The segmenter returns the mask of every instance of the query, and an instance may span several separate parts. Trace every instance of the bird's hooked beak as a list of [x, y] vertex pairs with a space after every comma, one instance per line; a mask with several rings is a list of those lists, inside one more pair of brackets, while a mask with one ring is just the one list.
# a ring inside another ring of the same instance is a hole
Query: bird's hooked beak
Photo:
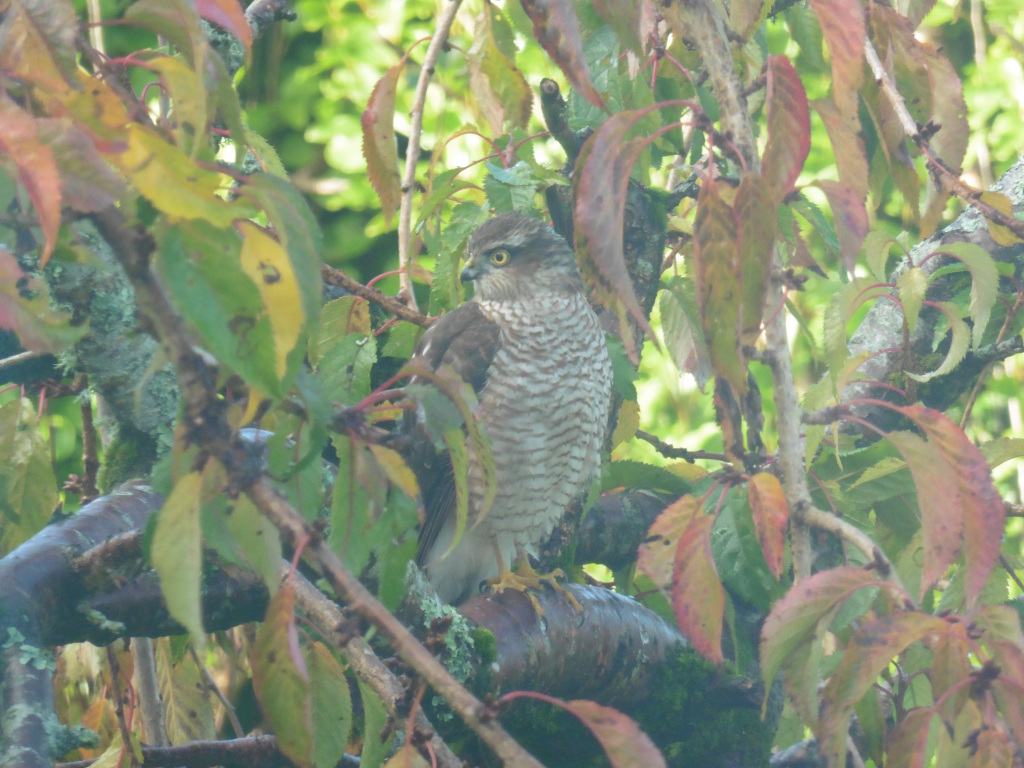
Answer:
[[475, 264], [474, 257], [469, 255], [460, 274], [460, 278], [462, 282], [469, 282], [474, 280], [478, 277], [479, 272]]

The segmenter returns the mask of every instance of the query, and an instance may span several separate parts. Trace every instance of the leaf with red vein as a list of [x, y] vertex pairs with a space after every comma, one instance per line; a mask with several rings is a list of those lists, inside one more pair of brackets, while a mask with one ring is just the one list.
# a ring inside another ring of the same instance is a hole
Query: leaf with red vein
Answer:
[[384, 216], [388, 223], [399, 206], [401, 191], [394, 123], [395, 102], [398, 80], [404, 65], [404, 60], [391, 67], [376, 84], [361, 119], [363, 134], [363, 153], [366, 160], [369, 180], [380, 198]]
[[808, 154], [810, 146], [810, 124], [807, 97], [798, 74], [785, 55], [770, 56], [767, 63], [767, 140], [762, 162], [762, 173], [778, 203], [793, 190]]
[[940, 412], [920, 405], [897, 408], [904, 415], [913, 420], [935, 446], [956, 486], [956, 494], [951, 500], [963, 524], [965, 567], [965, 593], [969, 609], [974, 606], [998, 559], [1005, 526], [1006, 509], [993, 483], [988, 466], [982, 453], [956, 424]]
[[788, 519], [788, 506], [782, 486], [777, 477], [765, 472], [760, 472], [751, 477], [748, 487], [748, 493], [756, 534], [766, 561], [773, 575], [777, 578], [781, 578]]
[[914, 643], [930, 635], [948, 632], [948, 625], [943, 619], [919, 612], [901, 612], [878, 618], [861, 626], [843, 653], [838, 667], [829, 680], [823, 692], [823, 709], [817, 732], [819, 736], [819, 748], [830, 766], [845, 765], [849, 720], [854, 706], [888, 667], [892, 660]]
[[842, 113], [855, 115], [857, 111], [857, 91], [863, 79], [863, 48], [866, 32], [863, 6], [860, 0], [810, 0], [810, 5], [818, 20], [831, 55], [834, 101]]
[[0, 102], [0, 145], [17, 168], [18, 179], [25, 188], [38, 217], [45, 241], [40, 260], [40, 265], [45, 265], [54, 249], [60, 224], [60, 216], [62, 196], [60, 175], [52, 149], [39, 142], [36, 120], [7, 97], [1, 97]]
[[710, 540], [710, 532], [715, 520], [712, 515], [700, 515], [693, 518], [678, 542], [673, 572], [672, 599], [673, 610], [680, 628], [696, 650], [716, 664], [722, 663], [721, 640], [725, 593], [713, 561]]
[[244, 44], [247, 57], [251, 54], [252, 34], [251, 29], [240, 4], [237, 0], [195, 0], [197, 9], [201, 17], [213, 22], [227, 31]]
[[584, 57], [579, 23], [571, 0], [522, 0], [522, 6], [533, 23], [535, 36], [542, 46], [568, 78], [573, 87], [593, 105], [605, 109], [604, 101], [594, 86]]
[[[584, 276], [597, 291], [599, 301], [608, 306], [623, 306], [651, 339], [655, 337], [636, 296], [623, 254], [623, 241], [625, 206], [632, 167], [648, 140], [637, 138], [626, 140], [626, 135], [635, 123], [653, 108], [619, 113], [611, 117], [586, 141], [578, 157], [573, 181], [576, 201], [574, 212], [575, 245]], [[636, 362], [637, 354], [631, 333], [622, 333], [629, 357]]]

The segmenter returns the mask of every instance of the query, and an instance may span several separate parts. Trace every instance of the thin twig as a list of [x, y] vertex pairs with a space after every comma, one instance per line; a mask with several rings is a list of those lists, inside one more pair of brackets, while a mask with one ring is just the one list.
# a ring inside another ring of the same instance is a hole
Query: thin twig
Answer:
[[1024, 222], [999, 210], [980, 199], [983, 192], [968, 185], [937, 156], [927, 138], [911, 115], [902, 96], [883, 65], [877, 52], [870, 40], [866, 38], [864, 42], [865, 56], [873, 75], [888, 99], [904, 133], [923, 153], [933, 178], [939, 186], [977, 208], [987, 220], [1011, 230], [1018, 238], [1024, 240]]
[[207, 668], [200, 659], [194, 647], [190, 645], [189, 650], [190, 655], [196, 665], [207, 688], [221, 703], [230, 722], [236, 738], [243, 738], [246, 734], [239, 721], [234, 707], [221, 690]]
[[0, 370], [1, 370], [44, 356], [45, 353], [28, 350], [0, 360]]
[[643, 430], [638, 429], [635, 433], [636, 437], [652, 445], [662, 456], [672, 459], [680, 459], [692, 463], [698, 459], [705, 459], [719, 461], [729, 461], [728, 457], [720, 453], [714, 453], [700, 450], [695, 451], [673, 446], [661, 440], [656, 436]]
[[106, 653], [111, 676], [111, 683], [115, 701], [115, 710], [122, 739], [122, 754], [127, 754], [133, 768], [141, 768], [131, 742], [131, 733], [125, 717], [123, 700], [120, 682], [120, 668], [114, 648], [112, 644], [106, 647]]
[[412, 202], [415, 189], [415, 175], [421, 149], [421, 137], [427, 89], [437, 61], [446, 43], [451, 26], [462, 0], [448, 0], [448, 4], [438, 19], [434, 35], [425, 55], [415, 93], [411, 113], [411, 124], [407, 149], [405, 170], [401, 186], [402, 191], [398, 230], [399, 247], [400, 289], [399, 296], [413, 311], [418, 309], [413, 289], [411, 269], [412, 261], [411, 245], [412, 239]]
[[[134, 637], [131, 641], [131, 649], [133, 660], [133, 677], [139, 700], [139, 707], [146, 741], [152, 746], [166, 746], [170, 744], [166, 730], [164, 705], [160, 697], [155, 658], [152, 639], [148, 637]], [[111, 569], [110, 560], [104, 558], [100, 567], [104, 569]], [[128, 541], [123, 538], [134, 534], [122, 534], [122, 541]]]
[[425, 316], [394, 298], [388, 296], [375, 288], [365, 286], [347, 275], [343, 271], [324, 265], [321, 272], [323, 281], [328, 284], [346, 289], [351, 293], [377, 305], [399, 318], [425, 328], [433, 322], [433, 318]]
[[98, 441], [97, 434], [93, 420], [92, 404], [87, 398], [81, 404], [83, 451], [83, 468], [84, 474], [80, 481], [80, 500], [83, 505], [92, 501], [98, 497], [99, 493], [96, 483], [100, 464], [98, 456]]

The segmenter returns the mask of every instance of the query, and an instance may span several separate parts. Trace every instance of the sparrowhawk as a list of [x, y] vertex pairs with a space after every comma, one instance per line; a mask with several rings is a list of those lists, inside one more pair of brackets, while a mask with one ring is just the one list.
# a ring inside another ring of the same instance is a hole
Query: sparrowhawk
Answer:
[[571, 501], [587, 490], [598, 472], [610, 405], [612, 373], [603, 330], [584, 293], [584, 285], [571, 248], [549, 226], [523, 213], [506, 213], [484, 223], [470, 237], [462, 280], [475, 282], [474, 298], [441, 317], [421, 338], [412, 365], [434, 370], [449, 364], [478, 393], [478, 416], [490, 438], [497, 487], [492, 505], [481, 519], [479, 512], [485, 489], [484, 473], [470, 442], [468, 482], [469, 515], [464, 533], [452, 549], [455, 526], [455, 487], [450, 461], [439, 455], [421, 485], [426, 515], [420, 534], [417, 558], [442, 601], [457, 604], [476, 592], [482, 582], [500, 574], [505, 578], [514, 555], [519, 554], [520, 573], [528, 569], [527, 554], [549, 537]]

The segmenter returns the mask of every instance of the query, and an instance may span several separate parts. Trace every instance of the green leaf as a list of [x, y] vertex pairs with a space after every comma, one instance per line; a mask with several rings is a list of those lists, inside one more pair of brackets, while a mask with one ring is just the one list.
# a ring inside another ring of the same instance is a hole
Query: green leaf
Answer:
[[221, 361], [253, 385], [275, 398], [283, 397], [286, 391], [279, 375], [271, 320], [265, 311], [259, 289], [242, 268], [240, 257], [242, 242], [237, 231], [218, 229], [202, 221], [185, 222], [158, 228], [157, 237], [161, 246], [157, 261], [157, 267], [179, 312], [199, 331], [205, 346]]
[[977, 350], [989, 321], [991, 311], [997, 300], [999, 277], [994, 259], [978, 245], [966, 242], [943, 244], [938, 252], [951, 256], [963, 263], [972, 277], [970, 313], [974, 327], [972, 349]]
[[367, 175], [380, 200], [385, 219], [390, 224], [391, 218], [398, 209], [401, 195], [401, 182], [398, 165], [397, 148], [394, 127], [395, 101], [398, 81], [404, 68], [405, 58], [389, 69], [374, 87], [361, 120], [363, 135], [363, 154], [367, 164]]
[[593, 105], [604, 109], [604, 102], [591, 80], [584, 55], [578, 19], [571, 0], [524, 0], [521, 5], [534, 24], [534, 36], [568, 78], [573, 87]]
[[312, 768], [313, 738], [309, 672], [300, 647], [295, 618], [295, 590], [287, 580], [270, 601], [265, 619], [258, 631], [251, 658], [254, 691], [269, 725], [277, 740], [281, 752], [299, 768]]
[[41, 352], [57, 352], [78, 341], [89, 331], [88, 325], [73, 326], [69, 324], [70, 314], [62, 310], [52, 309], [46, 282], [38, 277], [26, 275], [14, 257], [5, 248], [0, 248], [0, 328], [14, 331], [23, 349]]
[[160, 638], [155, 645], [158, 687], [163, 706], [167, 735], [172, 746], [181, 746], [197, 740], [210, 740], [215, 738], [213, 707], [208, 689], [197, 665], [191, 655], [186, 654], [178, 660], [170, 649], [171, 644], [167, 638]]
[[916, 328], [917, 322], [928, 284], [927, 277], [920, 268], [910, 268], [901, 273], [897, 280], [897, 287], [909, 332], [913, 334]]
[[[361, 680], [357, 679], [364, 715], [363, 738], [363, 746], [360, 758], [360, 768], [379, 768], [384, 762], [390, 752], [392, 743], [394, 739], [394, 729], [386, 729], [389, 717], [380, 697], [367, 685]], [[382, 739], [383, 733], [387, 734], [386, 738]]]
[[489, 203], [499, 214], [516, 210], [532, 211], [534, 201], [540, 182], [535, 178], [531, 167], [526, 162], [519, 162], [509, 169], [504, 169], [491, 163], [485, 163], [489, 174], [484, 181], [484, 187]]
[[31, 401], [26, 398], [16, 398], [0, 406], [0, 558], [43, 529], [58, 504], [57, 482], [51, 465], [49, 445], [40, 432], [36, 411]]
[[309, 673], [313, 739], [313, 765], [317, 768], [332, 768], [339, 763], [344, 755], [352, 729], [353, 713], [349, 684], [341, 666], [327, 647], [322, 642], [312, 642], [306, 649], [306, 659]]
[[506, 122], [511, 128], [525, 127], [529, 119], [533, 103], [533, 95], [527, 81], [508, 53], [503, 51], [498, 38], [511, 38], [511, 30], [500, 9], [489, 3], [485, 3], [481, 14], [477, 17], [473, 43], [467, 58], [469, 84], [478, 108], [482, 111], [493, 136], [500, 136], [506, 132]]
[[187, 629], [195, 644], [202, 649], [205, 645], [200, 596], [202, 572], [202, 546], [200, 520], [200, 496], [203, 474], [194, 471], [178, 479], [158, 515], [150, 549], [150, 558], [159, 578], [162, 592], [170, 615]]
[[271, 596], [275, 593], [280, 582], [280, 571], [282, 555], [282, 549], [278, 530], [259, 511], [247, 496], [241, 495], [234, 501], [233, 509], [227, 517], [227, 527], [238, 543], [240, 553], [262, 577]]
[[935, 302], [934, 306], [944, 314], [950, 327], [951, 339], [946, 356], [938, 368], [926, 374], [917, 374], [906, 372], [908, 377], [920, 382], [924, 382], [951, 372], [963, 359], [969, 347], [970, 341], [970, 330], [965, 322], [959, 317], [959, 309], [952, 302]]
[[668, 353], [680, 372], [692, 374], [701, 391], [713, 373], [710, 356], [701, 326], [692, 282], [673, 278], [660, 294], [659, 305], [663, 338]]

